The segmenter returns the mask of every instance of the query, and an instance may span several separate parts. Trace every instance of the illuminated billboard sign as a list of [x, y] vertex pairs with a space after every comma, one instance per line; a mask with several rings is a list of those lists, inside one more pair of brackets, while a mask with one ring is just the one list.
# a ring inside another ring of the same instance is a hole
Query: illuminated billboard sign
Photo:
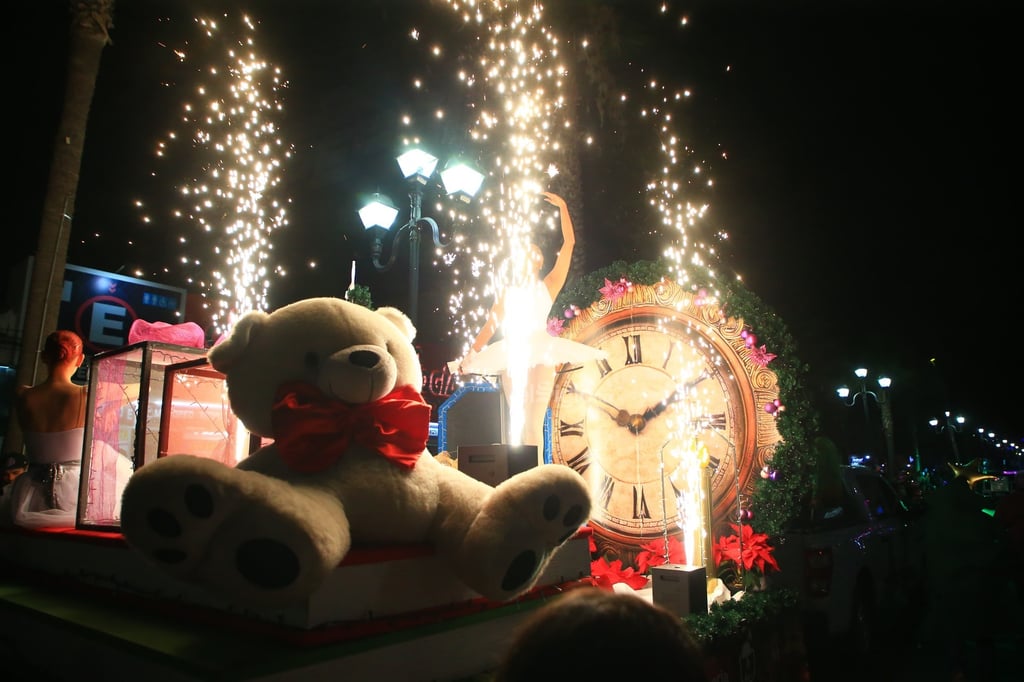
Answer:
[[177, 325], [185, 320], [186, 290], [116, 274], [68, 264], [66, 268], [58, 322], [60, 328], [73, 330], [83, 338], [87, 352], [92, 353], [127, 346], [129, 329], [137, 318], [149, 322], [164, 322]]

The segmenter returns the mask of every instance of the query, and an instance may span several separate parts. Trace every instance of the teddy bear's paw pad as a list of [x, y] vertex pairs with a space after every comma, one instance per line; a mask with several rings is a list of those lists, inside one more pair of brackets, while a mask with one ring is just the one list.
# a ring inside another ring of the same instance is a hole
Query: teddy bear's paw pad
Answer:
[[299, 558], [289, 546], [271, 538], [254, 538], [240, 544], [235, 553], [236, 567], [240, 575], [251, 584], [261, 589], [274, 590], [289, 587], [297, 581], [302, 571]]
[[538, 554], [532, 550], [526, 550], [514, 557], [507, 569], [501, 583], [502, 591], [508, 593], [517, 593], [532, 582], [537, 572], [539, 561]]
[[557, 544], [561, 544], [573, 536], [586, 520], [588, 504], [583, 504], [578, 501], [569, 503], [563, 511], [562, 499], [558, 495], [552, 494], [545, 499], [542, 511], [542, 515], [545, 520], [562, 526], [564, 533], [558, 536]]
[[497, 517], [506, 519], [510, 530], [518, 526], [525, 532], [524, 537], [530, 537], [534, 539], [529, 545], [542, 552], [558, 547], [575, 534], [587, 520], [591, 506], [589, 493], [583, 478], [566, 467], [564, 472], [553, 469], [535, 469], [530, 471], [546, 472], [527, 478], [521, 479], [519, 484], [498, 486], [488, 505], [488, 511]]
[[[212, 495], [204, 486], [197, 484], [191, 484], [186, 486], [183, 497], [184, 509], [193, 517], [197, 519], [208, 519], [212, 516], [214, 508], [214, 501]], [[145, 516], [146, 522], [155, 535], [168, 539], [176, 539], [182, 537], [183, 527], [174, 513], [162, 507], [156, 507], [149, 510]]]
[[238, 505], [238, 495], [221, 482], [212, 482], [190, 473], [153, 476], [142, 476], [144, 467], [129, 484], [124, 493], [122, 512], [122, 532], [129, 543], [171, 571], [183, 575], [189, 573], [202, 561], [220, 526]]
[[[315, 516], [314, 508], [294, 507], [294, 514], [282, 513], [280, 509], [261, 509], [248, 507], [245, 512], [230, 515], [220, 527], [197, 573], [201, 581], [222, 593], [251, 603], [268, 604], [281, 604], [304, 598], [313, 592], [327, 573], [336, 566], [339, 549], [333, 546], [327, 547], [315, 541], [305, 520]], [[336, 558], [325, 559], [326, 554]]]

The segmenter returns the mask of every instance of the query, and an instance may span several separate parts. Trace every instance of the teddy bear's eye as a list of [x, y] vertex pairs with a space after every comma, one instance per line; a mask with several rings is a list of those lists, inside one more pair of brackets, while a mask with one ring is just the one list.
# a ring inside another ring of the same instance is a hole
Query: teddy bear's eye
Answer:
[[319, 371], [320, 362], [318, 354], [312, 351], [310, 351], [305, 354], [304, 361], [306, 368], [314, 372]]

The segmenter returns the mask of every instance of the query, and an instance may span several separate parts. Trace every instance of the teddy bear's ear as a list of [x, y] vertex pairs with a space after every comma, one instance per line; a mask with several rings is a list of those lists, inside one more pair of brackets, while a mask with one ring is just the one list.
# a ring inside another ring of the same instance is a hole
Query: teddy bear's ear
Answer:
[[385, 306], [377, 309], [375, 312], [388, 319], [400, 329], [406, 336], [410, 342], [416, 337], [416, 329], [410, 318], [400, 310], [393, 307]]
[[270, 314], [260, 311], [252, 311], [241, 317], [231, 331], [230, 335], [221, 342], [210, 349], [207, 355], [208, 360], [213, 368], [221, 372], [227, 372], [242, 356], [250, 341], [263, 325]]

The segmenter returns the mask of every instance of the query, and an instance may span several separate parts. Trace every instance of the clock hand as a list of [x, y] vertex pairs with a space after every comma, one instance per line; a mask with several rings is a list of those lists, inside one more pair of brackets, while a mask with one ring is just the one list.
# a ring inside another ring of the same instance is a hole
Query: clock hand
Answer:
[[630, 414], [607, 401], [597, 396], [580, 391], [573, 388], [572, 391], [590, 403], [598, 403], [597, 407], [605, 414], [614, 420], [618, 426], [625, 426], [629, 424]]
[[646, 409], [641, 416], [645, 422], [657, 417], [666, 410], [668, 406], [678, 401], [683, 396], [683, 392], [679, 391], [674, 391], [673, 393], [661, 401]]
[[[672, 404], [678, 401], [687, 395], [690, 390], [706, 379], [711, 376], [706, 367], [695, 379], [683, 385], [681, 389], [674, 390], [672, 394], [647, 409], [640, 415], [644, 423], [658, 416], [662, 413]], [[641, 424], [640, 429], [644, 428]]]

